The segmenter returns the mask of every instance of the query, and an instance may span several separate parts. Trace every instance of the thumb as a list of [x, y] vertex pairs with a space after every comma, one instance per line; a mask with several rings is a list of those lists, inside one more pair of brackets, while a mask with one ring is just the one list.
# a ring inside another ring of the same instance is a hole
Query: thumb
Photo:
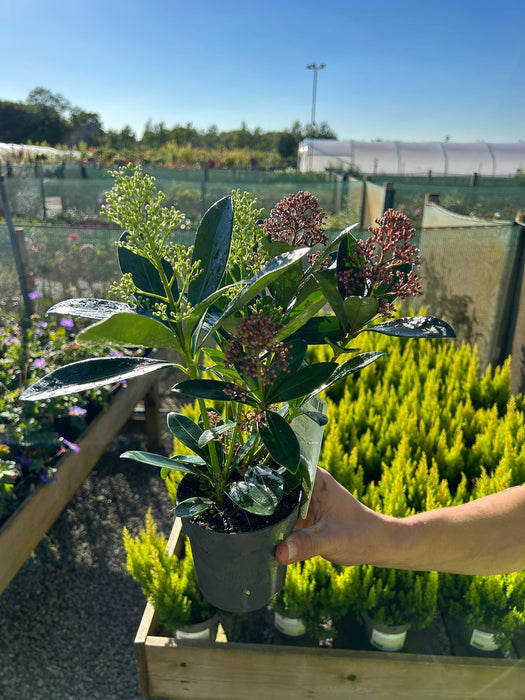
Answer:
[[286, 565], [307, 559], [320, 554], [320, 541], [315, 530], [315, 524], [314, 526], [295, 531], [286, 539], [278, 544], [275, 555], [280, 564]]

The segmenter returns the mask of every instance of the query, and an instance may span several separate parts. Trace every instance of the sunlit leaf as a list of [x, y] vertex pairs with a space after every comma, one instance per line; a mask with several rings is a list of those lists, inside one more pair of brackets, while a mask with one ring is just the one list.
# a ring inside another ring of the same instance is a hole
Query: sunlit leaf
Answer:
[[456, 335], [453, 329], [448, 323], [441, 319], [431, 316], [417, 316], [395, 319], [369, 327], [365, 330], [381, 333], [390, 336], [414, 338], [454, 338]]
[[192, 262], [201, 261], [201, 274], [191, 282], [188, 291], [188, 298], [191, 304], [196, 305], [211, 294], [219, 287], [225, 271], [230, 249], [233, 220], [233, 201], [231, 196], [227, 196], [218, 201], [209, 208], [201, 220], [197, 229], [192, 257]]
[[120, 347], [167, 348], [178, 349], [179, 345], [176, 335], [165, 325], [154, 318], [130, 311], [132, 312], [116, 313], [103, 320], [93, 324], [79, 333], [76, 340], [80, 343], [88, 345], [97, 344], [116, 345]]
[[144, 358], [130, 357], [108, 357], [106, 358], [92, 358], [76, 362], [57, 369], [29, 386], [21, 395], [19, 399], [30, 401], [41, 400], [66, 395], [115, 383], [172, 366], [172, 362]]
[[89, 298], [74, 298], [59, 302], [48, 309], [47, 313], [53, 313], [70, 316], [75, 316], [93, 319], [94, 320], [103, 320], [115, 313], [124, 312], [133, 312], [133, 308], [127, 304], [120, 302], [103, 299]]
[[197, 515], [205, 511], [214, 504], [214, 501], [203, 497], [196, 496], [187, 499], [177, 504], [174, 510], [175, 517], [188, 518]]
[[300, 450], [297, 438], [293, 430], [284, 418], [277, 413], [272, 411], [265, 411], [265, 424], [259, 426], [259, 433], [262, 440], [270, 455], [275, 462], [292, 472], [296, 472], [299, 466], [300, 456]]

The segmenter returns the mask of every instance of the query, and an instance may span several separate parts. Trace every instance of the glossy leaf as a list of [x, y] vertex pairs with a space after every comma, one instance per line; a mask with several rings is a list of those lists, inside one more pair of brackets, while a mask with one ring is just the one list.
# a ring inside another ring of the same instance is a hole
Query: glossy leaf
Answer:
[[205, 461], [194, 455], [192, 464], [185, 460], [181, 460], [175, 457], [169, 458], [158, 454], [141, 451], [128, 451], [121, 454], [120, 457], [128, 459], [160, 468], [198, 475], [202, 475], [202, 471], [195, 466], [195, 460], [199, 459], [198, 464], [205, 465]]
[[337, 281], [335, 274], [335, 270], [332, 268], [325, 270], [320, 270], [314, 274], [315, 279], [317, 280], [326, 299], [332, 310], [339, 320], [342, 326], [346, 328], [348, 327], [343, 302], [343, 298], [339, 291]]
[[366, 330], [380, 333], [391, 336], [413, 338], [454, 338], [456, 335], [452, 327], [446, 322], [441, 319], [431, 316], [416, 316], [396, 319], [368, 327]]
[[174, 510], [175, 517], [188, 518], [197, 515], [205, 511], [214, 504], [214, 501], [203, 497], [196, 496], [185, 500], [177, 504]]
[[278, 256], [267, 263], [256, 274], [249, 278], [243, 287], [230, 303], [208, 331], [206, 335], [202, 340], [202, 344], [206, 341], [208, 337], [220, 327], [226, 318], [235, 312], [265, 289], [270, 284], [281, 275], [285, 273], [287, 269], [303, 258], [308, 252], [309, 248], [302, 248]]
[[218, 380], [208, 379], [193, 379], [191, 380], [185, 380], [176, 384], [172, 389], [173, 391], [197, 398], [205, 398], [210, 400], [223, 401], [236, 401], [252, 405], [257, 405], [255, 401], [240, 387], [232, 383]]
[[262, 484], [268, 488], [274, 495], [278, 503], [281, 499], [283, 494], [283, 477], [276, 471], [267, 466], [261, 465], [255, 465], [248, 468], [245, 475], [245, 481], [252, 483]]
[[317, 281], [311, 278], [311, 285], [303, 291], [309, 291], [309, 293], [295, 299], [290, 306], [283, 325], [278, 337], [282, 339], [286, 338], [297, 332], [307, 321], [318, 313], [322, 309], [326, 302], [324, 294]]
[[199, 447], [203, 447], [209, 442], [218, 438], [223, 434], [227, 432], [231, 432], [237, 423], [229, 421], [203, 432], [199, 439]]
[[188, 417], [183, 414], [175, 412], [170, 412], [167, 417], [167, 424], [170, 431], [180, 442], [199, 456], [208, 463], [209, 461], [209, 451], [206, 446], [202, 447], [198, 444], [203, 431], [200, 426]]
[[259, 434], [272, 459], [278, 464], [292, 472], [296, 472], [299, 466], [300, 456], [300, 450], [297, 438], [293, 430], [284, 418], [277, 413], [272, 411], [265, 411], [265, 424], [259, 426]]
[[263, 484], [249, 483], [245, 481], [239, 481], [228, 483], [224, 491], [232, 501], [242, 509], [255, 514], [265, 516], [273, 514], [278, 503], [273, 491]]
[[323, 386], [319, 387], [315, 393], [319, 393], [348, 376], [363, 369], [370, 364], [374, 362], [380, 357], [385, 354], [384, 352], [375, 351], [369, 352], [361, 353], [338, 365], [336, 369]]
[[120, 302], [103, 299], [89, 298], [74, 298], [59, 302], [51, 307], [47, 312], [70, 316], [75, 316], [93, 319], [94, 320], [103, 320], [115, 313], [124, 312], [133, 312], [134, 310], [130, 305]]
[[[120, 245], [118, 248], [118, 259], [120, 268], [123, 274], [130, 273], [134, 283], [139, 290], [166, 298], [166, 292], [162, 280], [158, 271], [150, 261]], [[162, 267], [167, 280], [171, 281], [173, 277], [173, 269], [170, 263], [164, 260], [162, 260]], [[179, 296], [177, 284], [173, 281], [171, 289], [173, 295], [176, 300]], [[149, 298], [141, 295], [137, 295], [138, 299], [142, 306], [147, 306], [143, 301]], [[125, 242], [129, 235], [126, 231], [120, 236], [120, 242]]]
[[29, 386], [20, 397], [21, 400], [33, 401], [62, 396], [119, 382], [172, 366], [174, 363], [167, 361], [156, 360], [148, 358], [126, 357], [111, 357], [107, 358], [92, 358], [76, 362], [57, 369]]
[[[337, 282], [338, 288], [342, 298], [352, 295], [363, 295], [365, 292], [364, 282], [355, 279], [353, 283], [354, 289], [348, 290], [340, 279], [340, 275], [346, 271], [356, 266], [355, 261], [351, 261], [350, 256], [356, 247], [356, 239], [352, 236], [341, 239], [336, 262]], [[364, 265], [366, 261], [362, 254], [359, 260], [360, 264]]]
[[344, 311], [349, 328], [353, 330], [358, 330], [361, 328], [377, 314], [379, 306], [379, 301], [373, 297], [349, 296], [344, 299], [343, 303]]
[[79, 333], [76, 340], [80, 343], [88, 345], [97, 344], [111, 344], [123, 347], [166, 348], [178, 349], [179, 345], [175, 334], [164, 324], [152, 317], [133, 312], [115, 313], [104, 320], [93, 324]]
[[300, 338], [305, 340], [309, 345], [318, 345], [326, 343], [326, 338], [329, 338], [332, 342], [337, 343], [343, 339], [344, 335], [343, 329], [337, 317], [333, 315], [329, 316], [317, 316], [310, 319], [296, 332], [293, 334], [292, 339]]
[[[355, 238], [350, 232], [358, 227], [359, 223], [357, 222], [344, 229], [331, 240], [327, 244], [321, 252], [321, 254], [317, 260], [313, 264], [313, 269], [318, 270], [322, 263], [337, 250], [341, 251], [341, 245], [342, 241], [346, 240], [350, 242], [350, 245], [355, 242]], [[339, 258], [339, 252], [337, 256]]]
[[310, 365], [306, 365], [289, 374], [286, 380], [282, 381], [277, 387], [271, 389], [266, 396], [269, 403], [279, 403], [309, 395], [326, 382], [338, 366], [335, 362], [320, 362]]
[[188, 298], [192, 305], [196, 305], [216, 290], [219, 286], [223, 277], [230, 250], [233, 221], [233, 201], [231, 196], [227, 196], [218, 201], [207, 210], [199, 224], [196, 234], [192, 259], [192, 263], [201, 260], [201, 273], [190, 285], [188, 291]]

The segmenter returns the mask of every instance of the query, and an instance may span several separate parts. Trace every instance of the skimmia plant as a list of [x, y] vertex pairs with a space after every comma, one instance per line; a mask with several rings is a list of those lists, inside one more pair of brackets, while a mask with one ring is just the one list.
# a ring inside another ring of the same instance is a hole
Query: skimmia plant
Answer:
[[[163, 195], [155, 189], [154, 179], [131, 165], [114, 173], [114, 184], [102, 213], [124, 231], [117, 245], [122, 278], [113, 288], [122, 300], [72, 299], [53, 306], [50, 312], [87, 317], [95, 321], [77, 336], [78, 343], [175, 350], [180, 362], [149, 357], [102, 357], [64, 366], [26, 389], [22, 399], [32, 400], [75, 392], [172, 366], [182, 370], [188, 378], [174, 386], [174, 391], [196, 399], [201, 412], [198, 423], [179, 412], [168, 413], [168, 428], [193, 454], [168, 457], [139, 451], [127, 452], [123, 456], [162, 468], [195, 475], [196, 492], [176, 506], [176, 515], [188, 517], [231, 501], [245, 511], [271, 516], [284, 494], [300, 486], [305, 501], [312, 485], [301, 440], [294, 429], [295, 417], [322, 426], [326, 420], [312, 399], [323, 390], [380, 358], [381, 352], [358, 352], [355, 340], [364, 330], [404, 337], [454, 337], [449, 325], [434, 317], [389, 318], [395, 300], [419, 293], [419, 281], [412, 268], [419, 263], [410, 223], [402, 213], [388, 210], [365, 243], [354, 238], [349, 227], [329, 241], [324, 230], [325, 215], [312, 195], [302, 192], [284, 198], [263, 222], [253, 200], [237, 191], [214, 204], [200, 221], [193, 246], [186, 247], [177, 242], [177, 230], [183, 218], [179, 211], [163, 206]], [[333, 351], [331, 360], [309, 364], [306, 358], [308, 345], [328, 343]]]

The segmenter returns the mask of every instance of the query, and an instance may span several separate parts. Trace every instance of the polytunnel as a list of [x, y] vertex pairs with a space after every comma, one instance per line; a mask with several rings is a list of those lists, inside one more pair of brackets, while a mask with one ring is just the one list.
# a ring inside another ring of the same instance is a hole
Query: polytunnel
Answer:
[[299, 144], [298, 168], [301, 172], [314, 171], [321, 172], [329, 168], [346, 169], [356, 169], [366, 175], [378, 174], [399, 175], [424, 175], [430, 172], [434, 175], [470, 175], [474, 173], [487, 176], [514, 176], [517, 172], [525, 171], [525, 143], [491, 143], [481, 142], [463, 143], [449, 142], [355, 141], [340, 141], [324, 139], [306, 139]]

